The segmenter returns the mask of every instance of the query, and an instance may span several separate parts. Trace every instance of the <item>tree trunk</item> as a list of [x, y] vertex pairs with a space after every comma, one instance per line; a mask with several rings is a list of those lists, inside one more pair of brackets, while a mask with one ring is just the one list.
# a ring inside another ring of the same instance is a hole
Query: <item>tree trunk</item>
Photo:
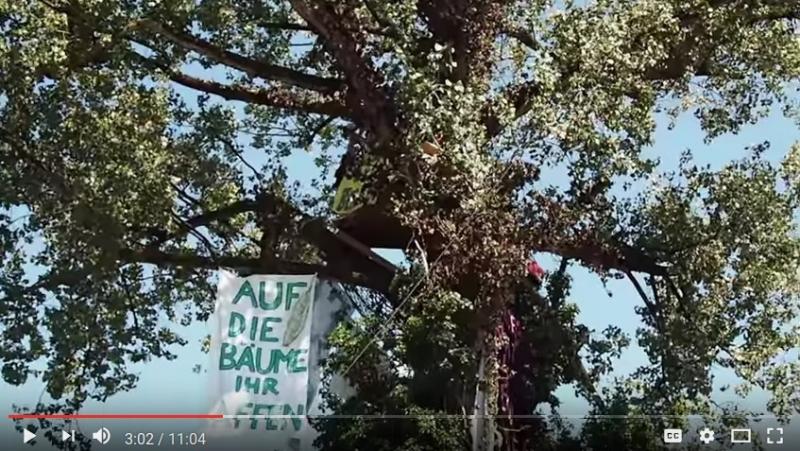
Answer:
[[492, 363], [494, 359], [494, 347], [490, 345], [492, 337], [484, 332], [480, 332], [477, 339], [479, 358], [479, 363], [476, 386], [476, 390], [471, 427], [472, 451], [494, 451], [495, 425], [493, 406], [497, 394], [493, 387], [497, 387], [492, 380]]

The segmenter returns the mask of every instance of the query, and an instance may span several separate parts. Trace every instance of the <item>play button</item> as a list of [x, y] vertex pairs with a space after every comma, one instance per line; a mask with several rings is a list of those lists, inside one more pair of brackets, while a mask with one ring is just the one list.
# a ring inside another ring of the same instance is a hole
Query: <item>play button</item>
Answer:
[[23, 429], [23, 443], [27, 443], [36, 437], [36, 434], [31, 432], [27, 429]]

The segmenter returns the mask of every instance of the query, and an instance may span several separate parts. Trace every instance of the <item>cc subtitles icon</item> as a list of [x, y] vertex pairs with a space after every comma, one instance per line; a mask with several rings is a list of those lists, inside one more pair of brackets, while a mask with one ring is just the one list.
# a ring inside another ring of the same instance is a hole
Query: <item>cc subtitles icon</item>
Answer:
[[663, 435], [664, 443], [669, 444], [678, 444], [682, 442], [682, 429], [665, 429]]

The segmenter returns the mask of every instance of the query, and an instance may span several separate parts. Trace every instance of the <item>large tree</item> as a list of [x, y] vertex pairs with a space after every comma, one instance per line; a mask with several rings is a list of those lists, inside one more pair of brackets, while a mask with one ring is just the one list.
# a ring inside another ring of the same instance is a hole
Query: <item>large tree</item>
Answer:
[[[795, 216], [800, 205], [800, 148], [794, 147], [779, 164], [763, 159], [764, 143], [722, 168], [699, 167], [687, 152], [677, 170], [667, 170], [641, 152], [654, 141], [655, 117], [693, 112], [709, 140], [755, 122], [776, 108], [791, 114], [800, 68], [800, 3], [796, 0], [599, 0], [591, 2], [532, 0], [0, 0], [0, 208], [2, 375], [6, 382], [19, 385], [32, 375], [43, 378], [57, 408], [77, 409], [87, 398], [102, 399], [135, 386], [131, 363], [173, 356], [173, 345], [185, 343], [167, 324], [206, 319], [212, 308], [211, 271], [224, 266], [245, 273], [316, 273], [347, 285], [361, 310], [360, 320], [336, 330], [331, 370], [346, 374], [359, 393], [353, 400], [330, 399], [330, 408], [339, 413], [423, 415], [408, 420], [319, 422], [320, 443], [332, 449], [446, 449], [542, 446], [554, 423], [507, 416], [532, 414], [554, 399], [555, 388], [574, 382], [599, 414], [720, 414], [711, 397], [711, 367], [731, 368], [745, 384], [771, 390], [770, 409], [783, 418], [800, 409], [800, 367], [781, 357], [800, 344], [797, 330], [800, 251]], [[641, 298], [638, 340], [651, 359], [615, 389], [597, 385], [629, 338], [613, 326], [599, 335], [577, 323], [575, 306], [568, 298], [571, 266], [582, 265], [604, 277], [627, 277]], [[626, 446], [618, 440], [650, 438], [656, 422], [589, 423], [580, 437], [550, 440], [551, 446]], [[524, 264], [534, 251], [560, 256], [562, 264], [540, 286], [525, 279]], [[300, 150], [318, 163], [305, 187], [290, 183], [291, 156]], [[335, 213], [329, 206], [337, 187], [356, 188], [355, 208]], [[401, 271], [371, 252], [375, 246], [402, 249], [410, 265]], [[556, 167], [568, 176], [563, 186], [548, 186], [539, 175]], [[472, 425], [457, 416], [475, 412]]]

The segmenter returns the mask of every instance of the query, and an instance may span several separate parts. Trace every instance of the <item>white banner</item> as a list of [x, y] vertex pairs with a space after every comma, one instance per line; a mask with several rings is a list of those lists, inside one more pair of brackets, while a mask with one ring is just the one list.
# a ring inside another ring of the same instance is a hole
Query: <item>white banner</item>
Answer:
[[305, 418], [315, 400], [319, 381], [312, 382], [313, 390], [309, 386], [309, 357], [311, 349], [311, 327], [315, 299], [316, 275], [257, 275], [241, 278], [229, 272], [221, 271], [215, 313], [212, 323], [211, 358], [211, 380], [214, 399], [212, 412], [239, 416], [228, 421], [211, 422], [209, 432], [230, 435], [249, 435], [267, 450], [310, 450], [315, 433]]
[[[260, 275], [243, 277], [221, 270], [215, 312], [209, 323], [211, 336], [210, 363], [210, 413], [241, 417], [210, 421], [205, 430], [209, 434], [232, 438], [224, 442], [243, 448], [249, 444], [260, 450], [312, 450], [317, 434], [304, 415], [322, 415], [322, 364], [329, 352], [328, 336], [341, 321], [347, 321], [353, 310], [338, 284], [319, 280], [313, 275], [290, 276], [278, 275]], [[329, 389], [345, 399], [354, 392], [340, 376], [333, 375]], [[300, 314], [306, 310], [308, 316], [304, 322]], [[274, 351], [277, 358], [274, 364], [270, 360]], [[261, 418], [244, 418], [253, 415]]]

